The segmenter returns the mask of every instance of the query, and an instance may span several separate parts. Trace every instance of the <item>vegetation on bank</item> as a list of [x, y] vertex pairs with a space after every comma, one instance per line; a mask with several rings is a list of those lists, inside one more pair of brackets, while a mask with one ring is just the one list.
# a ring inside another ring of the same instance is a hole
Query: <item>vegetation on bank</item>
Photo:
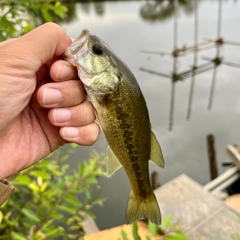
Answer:
[[[9, 200], [0, 208], [0, 239], [22, 240], [33, 239], [37, 240], [46, 239], [80, 239], [84, 234], [82, 230], [85, 213], [94, 218], [91, 208], [96, 205], [102, 206], [104, 201], [100, 196], [100, 192], [97, 178], [100, 176], [105, 176], [105, 161], [103, 156], [94, 151], [91, 156], [87, 161], [81, 161], [73, 171], [69, 170], [68, 160], [73, 149], [63, 151], [58, 150], [35, 165], [21, 172], [10, 179], [11, 183], [15, 186], [16, 190]], [[94, 187], [96, 194], [93, 194]]]

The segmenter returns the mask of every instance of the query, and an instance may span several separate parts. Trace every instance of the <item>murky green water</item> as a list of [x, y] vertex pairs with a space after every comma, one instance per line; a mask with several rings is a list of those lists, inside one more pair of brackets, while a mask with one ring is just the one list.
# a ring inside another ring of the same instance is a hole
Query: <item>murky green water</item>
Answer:
[[[189, 70], [195, 65], [199, 66], [208, 62], [203, 57], [213, 58], [222, 56], [224, 61], [233, 63], [240, 64], [240, 46], [224, 44], [217, 52], [216, 47], [200, 52], [195, 56], [191, 54], [174, 60], [173, 56], [141, 53], [139, 49], [145, 49], [168, 52], [172, 52], [174, 45], [180, 48], [184, 46], [193, 45], [196, 37], [199, 42], [203, 42], [205, 38], [215, 39], [219, 34], [225, 40], [240, 42], [240, 2], [232, 0], [223, 1], [221, 23], [218, 31], [218, 1], [199, 1], [197, 6], [198, 26], [197, 37], [195, 34], [195, 14], [194, 5], [192, 1], [179, 7], [177, 19], [174, 20], [173, 6], [166, 1], [161, 4], [149, 4], [145, 1], [104, 2], [76, 4], [71, 15], [77, 17], [62, 26], [73, 39], [85, 28], [105, 40], [128, 65], [132, 70], [138, 80], [148, 105], [153, 129], [162, 147], [166, 163], [165, 169], [159, 169], [152, 164], [150, 166], [151, 171], [156, 170], [160, 175], [160, 181], [164, 183], [183, 173], [188, 175], [200, 183], [205, 184], [210, 180], [209, 172], [206, 136], [211, 133], [215, 136], [219, 174], [225, 170], [221, 165], [222, 162], [230, 160], [225, 151], [226, 145], [240, 142], [240, 129], [239, 125], [240, 119], [240, 68], [222, 64], [214, 69], [214, 65], [209, 65], [201, 74], [197, 74], [193, 77], [185, 74], [188, 78], [178, 81], [173, 86], [171, 77], [175, 69], [177, 75]], [[106, 228], [125, 223], [125, 208], [130, 189], [126, 176], [122, 169], [109, 179], [100, 179], [99, 182], [102, 187], [102, 195], [108, 198], [104, 208], [95, 208], [97, 225], [101, 228]], [[91, 147], [79, 147], [72, 161], [73, 167], [80, 159], [87, 158]], [[106, 151], [107, 145], [102, 135], [99, 140], [93, 147], [99, 151]], [[160, 73], [162, 76], [147, 73], [140, 70], [141, 67]]]

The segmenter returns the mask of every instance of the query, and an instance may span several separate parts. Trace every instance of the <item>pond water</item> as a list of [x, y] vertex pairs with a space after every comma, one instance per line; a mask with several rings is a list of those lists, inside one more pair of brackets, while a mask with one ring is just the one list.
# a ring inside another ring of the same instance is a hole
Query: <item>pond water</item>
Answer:
[[[218, 31], [218, 17], [219, 1], [204, 0], [197, 3], [195, 10], [194, 1], [185, 1], [186, 5], [180, 3], [176, 20], [171, 2], [156, 3], [148, 1], [121, 1], [86, 3], [75, 3], [75, 18], [61, 25], [71, 37], [76, 38], [81, 31], [86, 28], [106, 41], [111, 47], [127, 64], [135, 75], [144, 94], [149, 110], [153, 129], [162, 147], [166, 165], [164, 169], [160, 169], [150, 163], [150, 171], [157, 171], [160, 176], [160, 180], [162, 184], [183, 173], [191, 177], [201, 184], [206, 184], [210, 179], [206, 138], [211, 132], [215, 137], [215, 144], [217, 156], [219, 175], [226, 169], [220, 164], [230, 160], [225, 150], [227, 144], [239, 143], [240, 139], [239, 121], [240, 117], [240, 68], [222, 64], [215, 69], [211, 65], [208, 70], [196, 75], [193, 80], [192, 76], [172, 84], [171, 76], [174, 70], [179, 73], [189, 70], [191, 66], [207, 63], [202, 57], [215, 58], [217, 54], [227, 62], [240, 64], [240, 46], [225, 44], [218, 51], [216, 47], [200, 52], [195, 56], [191, 54], [175, 59], [169, 55], [152, 54], [139, 52], [143, 49], [168, 52], [173, 52], [174, 46], [181, 47], [195, 44], [195, 22], [196, 10], [197, 8], [198, 29], [197, 40], [202, 43], [205, 38], [217, 39], [218, 35], [225, 40], [240, 42], [240, 2], [232, 0], [223, 1], [220, 25]], [[101, 194], [107, 198], [104, 208], [95, 208], [94, 212], [97, 217], [96, 221], [101, 230], [125, 223], [125, 209], [130, 189], [127, 178], [122, 168], [109, 179], [105, 178], [99, 179], [99, 183], [102, 187]], [[91, 147], [79, 147], [73, 156], [71, 161], [73, 168], [80, 160], [88, 158]], [[107, 144], [102, 133], [99, 140], [93, 147], [100, 152], [105, 152]], [[161, 76], [141, 71], [140, 67], [164, 74]], [[212, 80], [215, 74], [217, 79]], [[164, 75], [170, 75], [169, 79]]]

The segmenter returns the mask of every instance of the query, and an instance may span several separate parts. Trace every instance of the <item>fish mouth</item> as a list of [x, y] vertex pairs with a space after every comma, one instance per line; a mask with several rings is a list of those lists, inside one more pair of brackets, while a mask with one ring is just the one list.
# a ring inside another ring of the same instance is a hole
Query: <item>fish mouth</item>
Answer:
[[78, 58], [83, 56], [87, 53], [88, 47], [88, 40], [90, 36], [91, 35], [89, 31], [85, 29], [81, 33], [73, 42], [67, 49], [63, 55], [63, 59], [70, 62], [75, 65], [74, 63]]

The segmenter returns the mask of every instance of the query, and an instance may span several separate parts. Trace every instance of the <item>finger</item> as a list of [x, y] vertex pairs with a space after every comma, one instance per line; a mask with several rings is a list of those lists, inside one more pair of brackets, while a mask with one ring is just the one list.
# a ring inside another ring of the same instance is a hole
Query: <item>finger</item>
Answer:
[[61, 127], [62, 126], [71, 126], [75, 127], [87, 125], [92, 123], [95, 119], [95, 113], [92, 105], [89, 101], [85, 101], [81, 104], [73, 107], [65, 108], [55, 108], [50, 110], [48, 114], [48, 117], [50, 121], [53, 125]]
[[72, 79], [79, 79], [76, 67], [75, 67], [71, 64], [63, 60], [59, 60], [55, 62], [51, 65], [50, 71], [50, 75], [53, 81], [64, 81]]
[[95, 143], [99, 137], [100, 131], [98, 124], [94, 122], [94, 123], [85, 126], [79, 127], [66, 127], [60, 128], [60, 134], [62, 138], [69, 142], [73, 142], [78, 144], [81, 145], [89, 146]]
[[58, 108], [75, 106], [85, 101], [86, 97], [86, 93], [84, 89], [83, 85], [80, 80], [68, 80], [70, 81], [58, 82], [54, 82], [45, 84], [40, 87], [37, 92], [37, 99], [40, 105], [46, 108]]
[[[27, 56], [35, 63], [33, 67], [36, 72], [39, 69], [41, 65], [46, 63], [50, 59], [54, 56], [59, 56], [63, 54], [68, 46], [72, 43], [71, 39], [64, 31], [61, 27], [54, 23], [47, 23], [42, 25], [21, 37], [18, 42], [18, 47], [25, 51], [25, 56]], [[26, 41], [28, 44], [26, 47]]]

